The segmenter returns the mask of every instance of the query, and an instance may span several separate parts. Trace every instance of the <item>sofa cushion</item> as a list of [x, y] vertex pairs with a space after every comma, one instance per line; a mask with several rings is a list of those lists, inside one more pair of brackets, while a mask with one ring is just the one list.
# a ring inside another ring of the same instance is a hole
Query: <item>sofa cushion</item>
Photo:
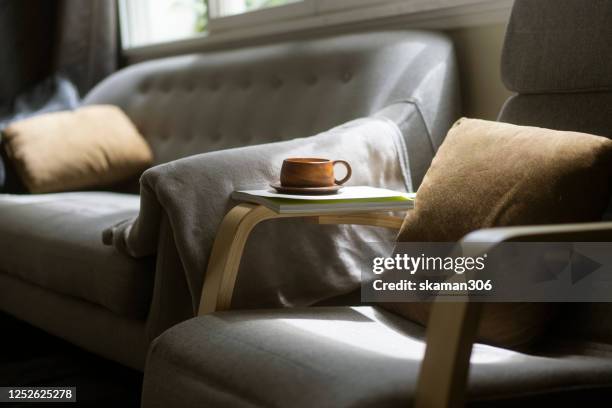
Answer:
[[[237, 407], [313, 407], [318, 406], [341, 407], [387, 407], [412, 406], [420, 364], [425, 348], [423, 328], [380, 309], [365, 307], [336, 307], [261, 311], [221, 312], [189, 320], [168, 330], [154, 341], [146, 364], [142, 406], [146, 408], [173, 406], [177, 408], [210, 406]], [[469, 400], [498, 408], [502, 403], [524, 396], [554, 398], [564, 389], [576, 392], [581, 390], [610, 387], [612, 380], [612, 360], [608, 357], [597, 357], [570, 351], [565, 354], [529, 355], [476, 343], [472, 356], [469, 383]]]
[[399, 241], [412, 241], [455, 242], [476, 229], [506, 226], [600, 221], [607, 206], [610, 195], [610, 182], [612, 178], [612, 141], [604, 137], [575, 132], [553, 130], [464, 118], [455, 123], [435, 157], [419, 189], [415, 210], [408, 213], [398, 237]]
[[100, 192], [81, 192], [40, 195], [0, 195], [0, 224], [2, 228], [0, 235], [0, 273], [6, 273], [55, 292], [87, 300], [126, 317], [143, 318], [149, 309], [154, 271], [154, 260], [147, 258], [138, 260], [123, 256], [110, 247], [104, 246], [100, 237], [104, 228], [136, 215], [139, 207], [139, 197], [134, 195]]
[[3, 130], [4, 138], [3, 144], [23, 182], [30, 192], [37, 193], [59, 192], [110, 185], [136, 177], [151, 164], [153, 159], [151, 149], [127, 116], [118, 107], [107, 105], [81, 107], [73, 111], [53, 112], [14, 122]]
[[[419, 189], [415, 209], [407, 215], [398, 237], [398, 241], [417, 242], [455, 242], [474, 230], [490, 227], [596, 221], [600, 219], [608, 203], [612, 170], [612, 142], [608, 138], [581, 133], [559, 131], [463, 118], [454, 125], [434, 159]], [[479, 330], [479, 339], [503, 347], [524, 347], [544, 331], [557, 307], [549, 303], [491, 303], [484, 307]], [[386, 305], [391, 309], [414, 321], [426, 324], [430, 303], [403, 303]]]

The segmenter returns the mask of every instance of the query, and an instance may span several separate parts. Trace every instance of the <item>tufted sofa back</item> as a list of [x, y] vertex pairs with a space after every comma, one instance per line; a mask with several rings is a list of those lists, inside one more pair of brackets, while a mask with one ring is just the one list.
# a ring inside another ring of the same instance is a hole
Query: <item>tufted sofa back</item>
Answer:
[[157, 164], [194, 154], [234, 147], [308, 136], [357, 117], [368, 115], [394, 102], [410, 101], [417, 105], [425, 123], [434, 149], [439, 145], [450, 123], [457, 113], [458, 99], [455, 58], [450, 40], [442, 34], [416, 31], [389, 31], [343, 35], [317, 39], [159, 59], [130, 66], [110, 76], [91, 91], [84, 99], [85, 104], [111, 103], [123, 108], [152, 146]]

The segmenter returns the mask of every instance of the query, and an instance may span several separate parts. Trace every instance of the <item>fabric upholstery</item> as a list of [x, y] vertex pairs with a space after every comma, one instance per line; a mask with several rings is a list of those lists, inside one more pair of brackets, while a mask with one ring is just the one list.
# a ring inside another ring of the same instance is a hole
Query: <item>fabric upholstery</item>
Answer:
[[510, 90], [521, 93], [550, 93], [574, 91], [582, 92], [593, 91], [612, 90], [612, 26], [611, 22], [612, 10], [612, 0], [592, 0], [587, 3], [582, 0], [517, 0], [514, 5], [511, 18], [507, 29], [502, 58], [502, 76], [506, 87]]
[[409, 188], [414, 191], [419, 187], [427, 170], [428, 169], [435, 154], [435, 149], [428, 137], [427, 125], [416, 103], [406, 102], [392, 104], [386, 107], [372, 116], [378, 118], [382, 118], [390, 120], [397, 125], [403, 136], [404, 145], [400, 148], [406, 153], [397, 157], [403, 161], [399, 164], [403, 167], [405, 175], [410, 178], [407, 182]]
[[[193, 319], [175, 326], [162, 335], [152, 344], [147, 361], [143, 391], [143, 408], [172, 406], [177, 408], [198, 407], [387, 407], [412, 406], [420, 363], [425, 347], [423, 330], [417, 325], [379, 309], [366, 307], [351, 308], [324, 308], [218, 313]], [[608, 354], [567, 349], [563, 352], [525, 354], [478, 344], [474, 346], [469, 382], [469, 399], [493, 407], [521, 396], [553, 396], [563, 390], [610, 388], [612, 381], [612, 361]]]
[[[612, 138], [612, 116], [609, 111], [612, 104], [612, 37], [611, 33], [612, 0], [596, 0], [586, 3], [579, 0], [545, 0], [541, 1], [515, 0], [502, 57], [502, 77], [507, 87], [519, 93], [508, 100], [499, 115], [500, 121], [514, 124], [589, 133]], [[571, 327], [561, 323], [559, 329], [561, 333], [572, 335], [579, 341], [590, 341], [594, 339], [612, 344], [612, 327], [607, 316], [612, 315], [612, 304], [572, 304], [564, 307], [564, 321], [573, 321]]]
[[459, 101], [457, 69], [452, 42], [443, 34], [414, 31], [390, 31], [342, 35], [270, 45], [168, 58], [136, 64], [113, 75], [93, 89], [84, 99], [85, 104], [115, 103], [125, 111], [152, 146], [157, 164], [202, 152], [309, 136], [356, 118], [370, 115], [391, 104], [407, 100], [416, 104], [425, 121], [428, 136], [434, 149], [440, 144], [448, 128], [458, 116]]
[[600, 92], [598, 93], [572, 93], [532, 95], [522, 94], [516, 95], [507, 100], [499, 116], [499, 121], [520, 125], [541, 127], [559, 130], [582, 132], [612, 138], [612, 115], [609, 110], [612, 105], [612, 92]]
[[31, 193], [45, 193], [66, 191], [112, 185], [139, 176], [153, 161], [151, 149], [125, 114], [116, 107], [108, 105], [82, 107], [73, 111], [54, 112], [14, 122], [3, 130], [3, 144], [23, 182]]
[[158, 252], [156, 257], [155, 274], [151, 305], [147, 318], [146, 327], [147, 335], [150, 340], [154, 339], [169, 327], [193, 317], [194, 313], [192, 299], [189, 295], [189, 288], [185, 271], [180, 258], [167, 214], [163, 214], [160, 226]]
[[462, 118], [454, 125], [434, 159], [419, 190], [414, 210], [408, 213], [398, 237], [399, 241], [432, 242], [455, 242], [476, 229], [503, 226], [599, 221], [608, 203], [612, 174], [612, 140], [603, 137], [574, 132], [553, 130], [473, 119]]
[[154, 261], [148, 258], [137, 260], [126, 257], [103, 245], [100, 238], [103, 229], [122, 219], [133, 216], [138, 212], [139, 196], [113, 193], [82, 192], [41, 195], [0, 195], [0, 224], [2, 228], [0, 235], [0, 274], [8, 274], [51, 291], [81, 299], [104, 307], [121, 316], [144, 319], [148, 310], [152, 291]]
[[[437, 154], [419, 189], [415, 209], [407, 214], [398, 237], [401, 242], [456, 242], [468, 233], [483, 228], [518, 225], [528, 225], [599, 221], [608, 203], [612, 173], [612, 141], [603, 137], [574, 132], [558, 131], [463, 118], [454, 125]], [[491, 303], [484, 306], [478, 334], [481, 341], [505, 347], [521, 347], [531, 342], [545, 330], [557, 306], [544, 303]], [[431, 304], [407, 302], [383, 306], [421, 324], [426, 325]]]
[[[0, 309], [49, 333], [64, 339], [84, 349], [138, 370], [143, 370], [147, 350], [150, 340], [146, 335], [145, 323], [138, 319], [127, 319], [89, 301], [61, 294], [4, 273], [0, 273]], [[11, 335], [3, 331], [2, 336]]]

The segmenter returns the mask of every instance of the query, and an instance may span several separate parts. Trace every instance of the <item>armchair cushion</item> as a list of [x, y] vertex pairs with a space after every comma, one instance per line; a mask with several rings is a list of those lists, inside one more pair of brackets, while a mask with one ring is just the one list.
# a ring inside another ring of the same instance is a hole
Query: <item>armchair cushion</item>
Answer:
[[[186, 321], [168, 330], [154, 341], [150, 349], [145, 371], [142, 406], [148, 408], [171, 406], [175, 408], [202, 407], [396, 407], [413, 405], [419, 369], [425, 349], [425, 333], [422, 327], [378, 308], [364, 307], [311, 307], [289, 309], [219, 312]], [[526, 354], [476, 343], [472, 352], [468, 398], [470, 406], [497, 407], [519, 406], [526, 401], [539, 401], [541, 406], [554, 406], [552, 402], [584, 401], [585, 392], [602, 398], [609, 397], [612, 380], [612, 362], [608, 356], [576, 346], [565, 346], [564, 352]]]
[[111, 185], [138, 175], [152, 163], [153, 159], [151, 149], [127, 116], [118, 108], [108, 105], [86, 107], [71, 111], [50, 113], [12, 123], [3, 131], [5, 148], [24, 184], [31, 193], [48, 193]]
[[[548, 224], [595, 221], [600, 219], [608, 203], [612, 168], [612, 141], [606, 138], [582, 133], [557, 131], [463, 118], [454, 125], [433, 161], [418, 192], [415, 209], [406, 218], [398, 239], [402, 241], [423, 242], [452, 242], [477, 229], [502, 226]], [[481, 340], [508, 347], [516, 347], [529, 342], [542, 331], [554, 308], [551, 304], [506, 304], [498, 303], [485, 306], [479, 333]], [[429, 305], [424, 303], [389, 304], [391, 309], [423, 324], [427, 320]]]

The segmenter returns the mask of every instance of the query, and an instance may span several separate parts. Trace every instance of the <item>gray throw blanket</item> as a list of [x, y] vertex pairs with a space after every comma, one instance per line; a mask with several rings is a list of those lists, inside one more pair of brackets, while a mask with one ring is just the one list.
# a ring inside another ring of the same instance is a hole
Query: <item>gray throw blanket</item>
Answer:
[[[401, 132], [390, 119], [373, 117], [355, 120], [315, 136], [287, 141], [200, 154], [153, 167], [145, 172], [141, 179], [141, 201], [139, 217], [121, 223], [104, 231], [103, 242], [134, 258], [155, 254], [158, 248], [160, 225], [163, 213], [167, 215], [181, 265], [169, 266], [185, 272], [195, 314], [198, 307], [203, 280], [217, 229], [224, 216], [236, 203], [229, 199], [234, 190], [264, 187], [278, 179], [283, 158], [298, 156], [347, 160], [353, 166], [353, 176], [347, 184], [377, 186], [404, 191], [411, 190], [407, 159]], [[360, 283], [359, 245], [364, 242], [387, 241], [394, 238], [394, 233], [380, 228], [349, 226], [320, 226], [289, 219], [265, 221], [254, 230], [246, 246], [233, 298], [233, 307], [302, 306], [355, 290]]]

